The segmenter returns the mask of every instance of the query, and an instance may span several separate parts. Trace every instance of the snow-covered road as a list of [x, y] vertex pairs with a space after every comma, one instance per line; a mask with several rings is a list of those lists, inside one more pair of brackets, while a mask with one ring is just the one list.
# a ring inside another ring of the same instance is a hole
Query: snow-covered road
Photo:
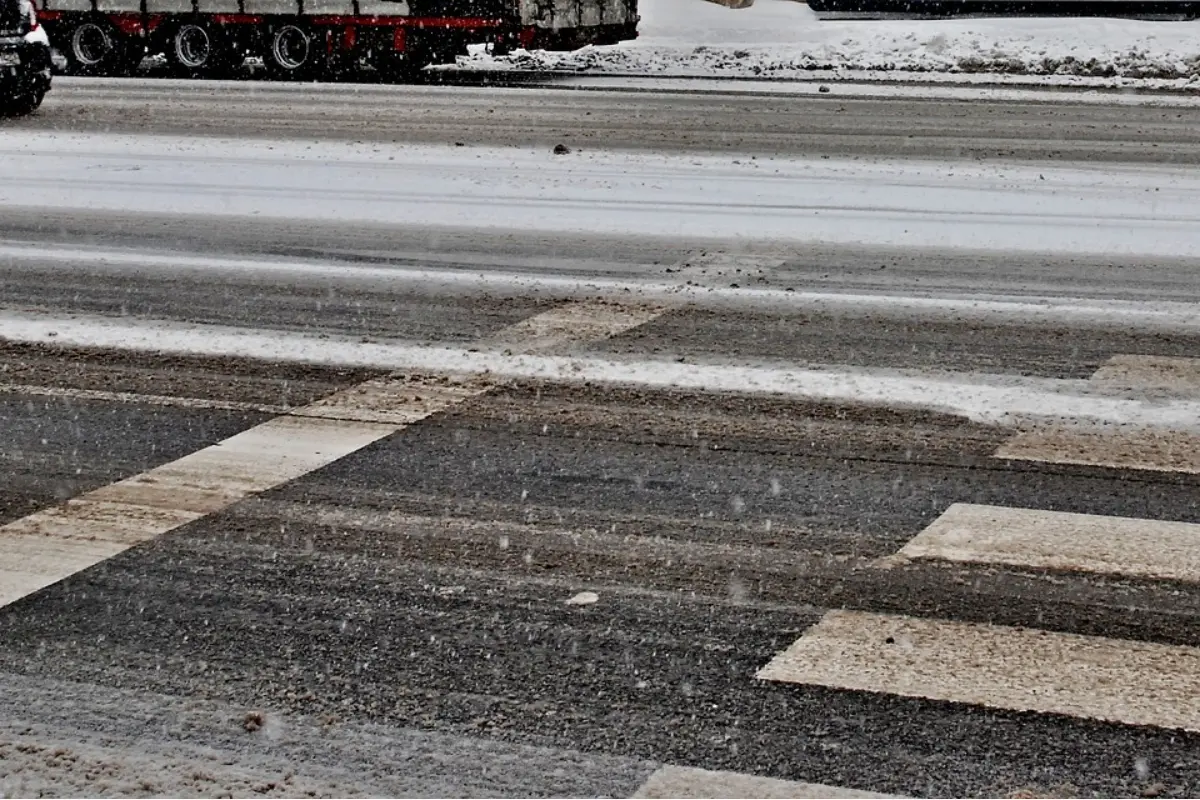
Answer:
[[1193, 256], [1200, 253], [1200, 175], [1184, 167], [1114, 165], [1096, 168], [873, 160], [793, 159], [577, 151], [562, 155], [526, 149], [222, 140], [157, 136], [45, 135], [35, 139], [11, 133], [0, 135], [0, 152], [7, 166], [0, 204], [70, 209], [453, 226], [533, 232], [567, 232], [865, 244], [1145, 256]]

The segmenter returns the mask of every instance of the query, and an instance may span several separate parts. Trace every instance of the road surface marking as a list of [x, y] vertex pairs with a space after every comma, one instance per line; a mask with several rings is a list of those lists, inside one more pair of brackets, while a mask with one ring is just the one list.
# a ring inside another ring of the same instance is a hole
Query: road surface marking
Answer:
[[1057, 512], [956, 503], [901, 549], [897, 555], [905, 559], [930, 559], [985, 564], [1000, 564], [1200, 583], [1200, 524]]
[[664, 766], [652, 773], [632, 797], [637, 798], [884, 798], [892, 796], [839, 787], [775, 779], [746, 774], [676, 766]]
[[1200, 359], [1140, 355], [1118, 355], [1112, 357], [1093, 374], [1090, 380], [1107, 386], [1145, 391], [1162, 391], [1200, 397]]
[[545, 352], [610, 338], [652, 321], [664, 313], [662, 308], [633, 306], [598, 302], [568, 304], [534, 316], [511, 326], [490, 339], [484, 339], [481, 344], [495, 347], [518, 346], [522, 352]]
[[[465, 378], [395, 376], [369, 380], [289, 412], [184, 457], [27, 516], [0, 527], [0, 607], [171, 530], [228, 507], [249, 496], [300, 477], [359, 450], [410, 425], [488, 391], [491, 384], [471, 377]], [[555, 308], [548, 312], [556, 325], [570, 320], [571, 308]], [[650, 319], [614, 310], [610, 318], [627, 326], [632, 319]], [[595, 332], [598, 315], [591, 308], [585, 312], [586, 323]], [[520, 331], [540, 331], [537, 323], [525, 325]]]
[[43, 264], [60, 264], [71, 271], [83, 265], [112, 274], [145, 274], [148, 269], [172, 274], [197, 273], [217, 282], [225, 275], [294, 283], [306, 281], [397, 290], [407, 287], [438, 288], [460, 295], [526, 297], [532, 294], [562, 300], [601, 297], [619, 302], [664, 303], [680, 306], [792, 311], [908, 314], [921, 319], [974, 320], [1022, 323], [1072, 323], [1126, 329], [1131, 327], [1180, 332], [1200, 331], [1200, 313], [1194, 304], [1169, 301], [1156, 302], [1038, 297], [1021, 300], [801, 291], [751, 286], [692, 286], [682, 280], [665, 281], [573, 276], [532, 272], [502, 272], [481, 261], [476, 268], [415, 268], [389, 264], [375, 265], [326, 258], [313, 260], [183, 255], [174, 252], [117, 248], [61, 246], [39, 242], [0, 240], [0, 258]]
[[445, 374], [465, 374], [498, 378], [783, 396], [810, 400], [899, 405], [958, 415], [988, 425], [1043, 419], [1088, 419], [1092, 422], [1200, 430], [1200, 400], [1150, 400], [1100, 396], [1088, 392], [1086, 382], [970, 375], [907, 375], [885, 370], [796, 369], [788, 367], [762, 367], [487, 351], [468, 348], [362, 341], [347, 337], [326, 337], [286, 331], [263, 331], [220, 326], [131, 319], [73, 317], [60, 318], [0, 311], [0, 339], [145, 352], [244, 357], [277, 362], [311, 363]]
[[[1139, 423], [1128, 419], [1125, 424], [1101, 425], [1082, 421], [1072, 424], [1050, 424], [1016, 435], [998, 448], [994, 456], [1005, 459], [1152, 471], [1200, 474], [1200, 433], [1197, 428], [1200, 417], [1167, 422], [1165, 416], [1161, 424], [1150, 423], [1151, 413]], [[1158, 401], [1168, 406], [1172, 401], [1193, 402], [1200, 400], [1200, 359], [1173, 358], [1154, 356], [1119, 355], [1111, 358], [1090, 378], [1089, 383], [1108, 390], [1119, 389], [1134, 391], [1150, 405]]]
[[155, 395], [101, 390], [0, 383], [0, 394], [13, 394], [71, 400], [100, 401], [114, 403], [134, 403], [144, 405], [193, 409], [234, 411], [280, 415], [292, 412], [296, 409], [288, 406], [181, 396]]
[[994, 455], [1004, 459], [1103, 467], [1135, 470], [1200, 474], [1200, 435], [1189, 431], [1150, 428], [1142, 426], [1098, 426], [1074, 425], [1031, 431], [1017, 435], [999, 447]]
[[[319, 416], [305, 416], [311, 406], [299, 410], [300, 415], [275, 418], [187, 456], [33, 514], [0, 528], [0, 607], [143, 542], [233, 504], [250, 495], [297, 478], [352, 453], [401, 429], [405, 425], [485, 391], [484, 385], [460, 384], [453, 393], [440, 384], [430, 398], [410, 381], [401, 380], [411, 399], [408, 409], [390, 405], [384, 412], [356, 403], [359, 398], [368, 403], [382, 392], [340, 392], [318, 406]], [[346, 413], [343, 419], [332, 418], [335, 406]], [[389, 421], [359, 421], [360, 416], [379, 417]], [[386, 384], [386, 378], [371, 383]]]
[[829, 612], [812, 628], [758, 672], [758, 679], [966, 703], [1001, 709], [1057, 714], [1129, 724], [1200, 732], [1200, 649], [1187, 647], [978, 624], [839, 610]]

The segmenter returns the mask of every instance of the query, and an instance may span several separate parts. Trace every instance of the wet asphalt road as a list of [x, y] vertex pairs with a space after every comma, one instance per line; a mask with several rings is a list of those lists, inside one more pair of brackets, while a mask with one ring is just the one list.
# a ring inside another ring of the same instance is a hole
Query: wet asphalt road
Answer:
[[[852, 608], [1200, 648], [1200, 591], [1195, 584], [1013, 567], [919, 562], [884, 571], [875, 567], [956, 502], [1200, 523], [1200, 477], [1194, 474], [1004, 460], [995, 453], [1015, 430], [921, 408], [506, 378], [489, 390], [303, 476], [228, 506], [0, 609], [0, 794], [632, 796], [665, 764], [915, 796], [1193, 796], [1200, 790], [1200, 733], [755, 679], [754, 674], [830, 609]], [[636, 277], [896, 297], [1064, 297], [1197, 304], [1200, 263], [823, 246], [783, 249], [731, 243], [307, 225], [239, 219], [197, 226], [182, 218], [3, 208], [0, 239], [83, 249], [138, 248], [150, 263], [28, 255], [0, 258], [2, 311], [245, 328], [339, 339], [466, 347], [593, 291], [514, 286], [483, 289], [370, 273], [266, 275], [236, 264], [263, 256], [370, 267], [624, 280]], [[683, 149], [754, 145], [764, 152], [1195, 160], [1195, 111], [1057, 106], [990, 109], [987, 104], [806, 100], [767, 109], [758, 99], [728, 99], [719, 114], [702, 113], [698, 99], [539, 90], [523, 124], [503, 91], [372, 88], [355, 97], [272, 86], [170, 88], [107, 82], [85, 101], [82, 83], [65, 81], [29, 129], [179, 131], [188, 126], [234, 135], [353, 136], [500, 144], [554, 143], [606, 119], [596, 145]], [[58, 346], [0, 341], [0, 525], [167, 462], [382, 373], [378, 370]], [[1197, 357], [1200, 329], [1049, 318], [982, 318], [965, 303], [941, 314], [896, 305], [777, 307], [712, 299], [674, 308], [631, 330], [565, 350], [578, 357], [977, 376], [1038, 386], [1084, 381], [1114, 355]], [[421, 115], [364, 117], [382, 96], [423, 99]], [[186, 269], [152, 263], [154, 256], [201, 256], [227, 266]], [[599, 596], [593, 604], [566, 603], [584, 590]]]
[[[514, 384], [386, 439], [323, 469], [122, 554], [1, 610], [4, 737], [117, 764], [110, 783], [89, 786], [119, 792], [246, 790], [228, 775], [207, 786], [192, 775], [199, 745], [287, 795], [283, 768], [298, 740], [319, 753], [287, 768], [320, 793], [629, 794], [661, 762], [907, 794], [1008, 795], [1022, 790], [1124, 795], [1145, 790], [1187, 796], [1200, 782], [1196, 735], [935, 702], [755, 681], [753, 673], [830, 608], [886, 611], [1196, 646], [1200, 597], [1194, 586], [1002, 568], [921, 566], [880, 573], [868, 563], [893, 552], [956, 501], [1200, 522], [1200, 482], [1193, 477], [1002, 462], [991, 456], [1006, 431], [931, 414], [687, 395]], [[167, 460], [264, 420], [263, 414], [31, 395], [29, 388], [3, 391], [3, 522]], [[253, 390], [242, 385], [238, 363], [161, 361], [12, 347], [3, 353], [8, 375], [24, 386], [131, 387], [170, 367], [169, 395], [218, 400], [344, 386], [364, 374], [255, 372]], [[164, 730], [151, 752], [136, 755], [164, 776], [140, 789], [127, 756], [146, 729], [122, 730], [129, 702]], [[11, 787], [58, 792], [80, 779], [72, 766], [31, 760], [5, 777]], [[260, 713], [288, 734], [285, 742], [240, 727]], [[373, 768], [364, 774], [339, 769], [342, 749]], [[563, 604], [585, 589], [600, 596], [591, 607]], [[1136, 757], [1154, 764], [1154, 781], [1138, 777]], [[459, 765], [497, 759], [484, 777]], [[393, 758], [420, 768], [386, 771]]]

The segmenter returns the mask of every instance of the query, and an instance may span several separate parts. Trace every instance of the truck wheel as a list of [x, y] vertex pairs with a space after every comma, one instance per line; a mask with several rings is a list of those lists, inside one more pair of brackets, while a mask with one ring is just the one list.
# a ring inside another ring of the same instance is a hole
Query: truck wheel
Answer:
[[264, 63], [269, 73], [275, 77], [294, 80], [310, 79], [316, 76], [320, 70], [323, 55], [316, 39], [311, 32], [298, 25], [292, 24], [284, 24], [272, 30], [267, 38], [267, 51], [264, 58]]
[[68, 32], [64, 54], [68, 63], [67, 72], [73, 75], [100, 76], [110, 76], [129, 75], [141, 62], [141, 54], [137, 52], [137, 44], [128, 40], [104, 21], [85, 21]]
[[168, 56], [174, 72], [181, 77], [212, 77], [229, 72], [233, 65], [231, 50], [222, 36], [206, 25], [189, 22], [180, 25], [171, 37]]
[[45, 92], [40, 90], [33, 90], [26, 93], [6, 98], [4, 103], [0, 103], [0, 116], [18, 117], [31, 114], [39, 108], [44, 98]]

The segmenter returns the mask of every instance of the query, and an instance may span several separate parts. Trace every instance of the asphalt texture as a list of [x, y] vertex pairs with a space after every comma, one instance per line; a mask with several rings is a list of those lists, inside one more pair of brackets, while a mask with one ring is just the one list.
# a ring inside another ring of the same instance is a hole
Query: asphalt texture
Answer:
[[[754, 679], [755, 673], [830, 609], [852, 608], [1200, 648], [1200, 586], [1093, 574], [931, 562], [877, 567], [955, 502], [1200, 523], [1200, 475], [1002, 460], [994, 455], [1015, 429], [913, 407], [508, 379], [487, 392], [406, 427], [320, 469], [208, 515], [0, 608], [0, 795], [631, 796], [664, 764], [916, 796], [1193, 796], [1200, 791], [1200, 733]], [[613, 238], [228, 219], [197, 225], [182, 217], [8, 208], [0, 216], [0, 245], [28, 242], [92, 252], [137, 249], [140, 262], [29, 254], [0, 258], [0, 312], [145, 320], [463, 347], [570, 300], [591, 299], [588, 279], [656, 280], [901, 297], [1132, 300], [1189, 305], [1200, 302], [1199, 260], [1146, 261], [1025, 254]], [[24, 130], [98, 130], [510, 144], [548, 144], [690, 150], [754, 147], [772, 153], [1195, 162], [1198, 110], [1074, 105], [756, 98], [461, 87], [355, 88], [64, 81]], [[370, 370], [0, 341], [0, 525], [182, 456], [381, 373]], [[1200, 333], [1101, 320], [977, 318], [968, 306], [938, 316], [897, 303], [798, 310], [716, 300], [682, 306], [608, 340], [570, 346], [572, 356], [993, 377], [999, 380], [1081, 383], [1114, 354], [1197, 357]], [[464, 287], [412, 276], [412, 270], [579, 278], [582, 288]], [[374, 269], [264, 274], [247, 262], [267, 259]], [[179, 266], [183, 254], [226, 266]]]
[[[92, 691], [134, 693], [145, 714], [173, 719], [172, 703], [205, 710], [223, 748], [265, 761], [287, 759], [287, 747], [242, 727], [248, 715], [265, 714], [296, 736], [294, 725], [332, 728], [333, 748], [365, 726], [384, 726], [374, 747], [392, 753], [416, 730], [447, 738], [418, 741], [447, 763], [442, 785], [450, 794], [601, 794], [625, 791], [613, 781], [636, 773], [637, 762], [673, 763], [906, 794], [1009, 795], [1023, 790], [1126, 795], [1162, 782], [1165, 794], [1187, 795], [1200, 779], [1196, 735], [851, 692], [760, 683], [752, 674], [830, 607], [890, 611], [1197, 646], [1200, 594], [1195, 587], [1012, 570], [918, 566], [880, 574], [869, 562], [893, 552], [955, 501], [1200, 522], [1200, 480], [1065, 467], [1014, 467], [989, 458], [1004, 431], [918, 414], [748, 403], [703, 396], [660, 396], [515, 386], [415, 426], [317, 472], [107, 561], [0, 611], [0, 670], [35, 697], [62, 681], [99, 703]], [[9, 471], [28, 485], [54, 485], [56, 462], [77, 463], [89, 483], [108, 479], [108, 470], [65, 452], [78, 419], [154, 432], [113, 418], [147, 409], [74, 404], [62, 415], [23, 401], [27, 419], [62, 431]], [[567, 785], [497, 767], [496, 782], [471, 783], [455, 764], [522, 747], [551, 775], [568, 753], [588, 766]], [[112, 712], [88, 716], [58, 698], [45, 710], [31, 697], [39, 725], [69, 742], [108, 733]], [[333, 791], [421, 793], [420, 775], [391, 783], [300, 770], [300, 777]], [[243, 767], [289, 793], [280, 773], [252, 760]], [[184, 443], [192, 421], [177, 415], [165, 438]], [[600, 595], [595, 606], [571, 607], [565, 601], [583, 589]], [[1155, 782], [1138, 778], [1136, 757], [1155, 764]], [[114, 780], [112, 787], [144, 794], [152, 790]], [[207, 727], [182, 738], [207, 743]]]
[[565, 144], [575, 149], [698, 151], [764, 156], [864, 156], [1195, 164], [1200, 162], [1200, 108], [1060, 103], [839, 97], [836, 90], [817, 96], [755, 95], [735, 90], [725, 93], [597, 91], [541, 86], [512, 87], [328, 85], [317, 87], [258, 82], [58, 79], [41, 112], [29, 119], [5, 125], [29, 131], [198, 134], [222, 136], [538, 147]]

